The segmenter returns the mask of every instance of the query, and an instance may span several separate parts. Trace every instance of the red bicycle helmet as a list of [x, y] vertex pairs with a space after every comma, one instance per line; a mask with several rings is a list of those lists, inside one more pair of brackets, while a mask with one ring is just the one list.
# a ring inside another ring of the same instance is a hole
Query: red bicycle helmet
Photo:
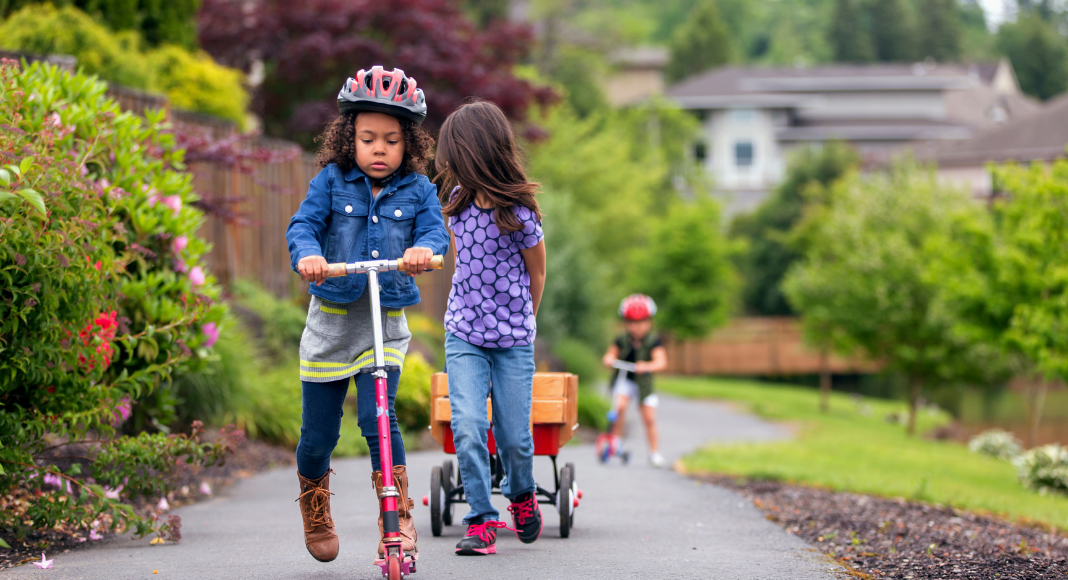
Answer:
[[371, 111], [384, 113], [405, 118], [420, 125], [426, 118], [427, 110], [423, 91], [417, 88], [416, 80], [407, 77], [400, 68], [388, 72], [381, 66], [374, 66], [370, 71], [360, 69], [355, 78], [348, 78], [338, 95], [338, 106], [341, 113], [361, 111]]
[[655, 316], [657, 308], [655, 302], [648, 296], [641, 294], [632, 294], [622, 300], [619, 309], [619, 314], [622, 319], [629, 321], [639, 321], [648, 319]]

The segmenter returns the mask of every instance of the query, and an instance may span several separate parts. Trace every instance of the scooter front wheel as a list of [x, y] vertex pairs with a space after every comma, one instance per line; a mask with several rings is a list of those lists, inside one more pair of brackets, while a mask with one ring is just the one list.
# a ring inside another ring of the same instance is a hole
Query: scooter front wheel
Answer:
[[399, 555], [393, 553], [388, 556], [387, 569], [388, 567], [387, 578], [389, 580], [402, 580], [401, 563]]

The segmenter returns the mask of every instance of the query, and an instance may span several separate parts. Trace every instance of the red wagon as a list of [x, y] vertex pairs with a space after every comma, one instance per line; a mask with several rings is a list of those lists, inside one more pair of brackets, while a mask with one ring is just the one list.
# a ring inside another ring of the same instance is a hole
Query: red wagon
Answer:
[[[549, 456], [553, 464], [555, 490], [550, 491], [538, 486], [537, 493], [555, 507], [559, 515], [561, 537], [568, 537], [574, 520], [574, 510], [578, 507], [581, 493], [575, 482], [575, 467], [571, 462], [558, 469], [556, 460], [560, 448], [570, 440], [577, 426], [578, 376], [568, 373], [536, 373], [533, 382], [533, 402], [531, 416], [531, 429], [534, 441], [534, 455]], [[453, 505], [466, 502], [459, 472], [452, 460], [446, 460], [443, 465], [432, 469], [429, 495], [422, 499], [431, 511], [431, 529], [434, 536], [440, 536], [443, 525], [453, 524]], [[455, 454], [452, 429], [447, 374], [435, 373], [431, 380], [430, 430], [434, 438], [448, 454]], [[500, 494], [500, 482], [504, 475], [491, 428], [488, 435], [488, 447], [490, 458], [492, 493]], [[487, 416], [492, 419], [491, 403], [487, 398]]]

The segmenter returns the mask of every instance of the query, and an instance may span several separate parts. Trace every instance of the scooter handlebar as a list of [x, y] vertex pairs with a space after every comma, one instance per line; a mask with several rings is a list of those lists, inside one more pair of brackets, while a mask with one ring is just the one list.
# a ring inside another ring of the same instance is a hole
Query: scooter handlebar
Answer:
[[[402, 270], [404, 266], [403, 258], [399, 258], [395, 260], [381, 260], [347, 263], [336, 263], [328, 264], [327, 278], [346, 276], [350, 274], [365, 273], [369, 270], [373, 269], [383, 271], [391, 271]], [[434, 270], [443, 268], [444, 262], [444, 257], [440, 255], [436, 255], [431, 258], [429, 270]]]

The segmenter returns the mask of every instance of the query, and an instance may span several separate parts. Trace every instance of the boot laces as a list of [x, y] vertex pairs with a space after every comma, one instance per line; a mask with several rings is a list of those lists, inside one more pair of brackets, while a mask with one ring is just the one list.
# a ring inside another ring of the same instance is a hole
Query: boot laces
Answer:
[[309, 523], [313, 526], [323, 525], [329, 523], [329, 517], [327, 514], [329, 503], [329, 498], [333, 494], [320, 485], [310, 487], [299, 496], [296, 501], [301, 502], [301, 505], [306, 507], [309, 512]]
[[531, 498], [521, 503], [513, 503], [508, 507], [508, 511], [510, 512], [518, 525], [524, 525], [527, 519], [533, 517], [533, 510], [536, 509], [535, 497], [532, 493]]
[[490, 520], [479, 524], [469, 524], [465, 537], [478, 536], [483, 542], [489, 542], [493, 540], [492, 533], [488, 528], [501, 528], [516, 531], [508, 526], [503, 522]]

